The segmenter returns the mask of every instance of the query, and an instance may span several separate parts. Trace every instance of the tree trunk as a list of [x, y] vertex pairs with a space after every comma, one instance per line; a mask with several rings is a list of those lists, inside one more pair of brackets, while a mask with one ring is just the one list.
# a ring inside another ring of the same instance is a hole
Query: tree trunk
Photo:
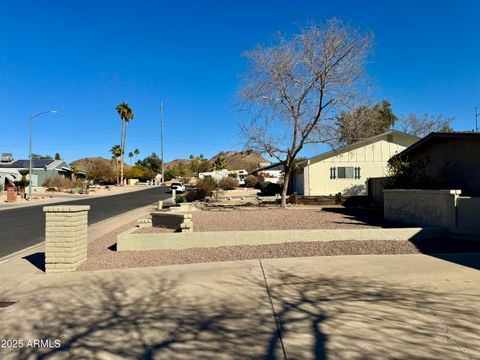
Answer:
[[123, 150], [121, 156], [121, 184], [123, 187], [124, 183], [124, 157], [126, 141], [127, 131], [128, 125], [128, 121], [125, 121], [125, 127], [123, 135], [124, 136], [123, 141]]
[[[124, 151], [124, 146], [123, 142], [124, 136], [125, 121], [122, 117], [122, 128], [121, 133], [120, 150], [120, 158], [122, 158], [122, 155]], [[117, 170], [118, 168], [118, 157], [117, 159]], [[122, 185], [121, 183], [120, 185]]]
[[291, 165], [285, 166], [284, 175], [284, 180], [281, 197], [281, 208], [286, 208], [286, 202], [287, 192], [290, 178], [291, 170], [292, 172]]

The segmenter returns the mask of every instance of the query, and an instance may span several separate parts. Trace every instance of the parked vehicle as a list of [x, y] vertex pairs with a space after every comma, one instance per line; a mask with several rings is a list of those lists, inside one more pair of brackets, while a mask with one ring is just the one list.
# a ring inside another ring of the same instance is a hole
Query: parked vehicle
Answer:
[[170, 189], [171, 191], [176, 190], [177, 193], [184, 193], [185, 191], [185, 187], [182, 183], [178, 182], [173, 182], [170, 187]]

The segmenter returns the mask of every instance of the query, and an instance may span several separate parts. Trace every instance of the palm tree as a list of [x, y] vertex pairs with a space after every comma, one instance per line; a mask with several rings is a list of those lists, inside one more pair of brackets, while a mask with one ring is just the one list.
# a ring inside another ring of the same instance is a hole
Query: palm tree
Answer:
[[133, 152], [129, 152], [128, 157], [130, 158], [130, 162], [132, 165], [132, 159], [134, 155]]
[[134, 118], [134, 114], [132, 110], [126, 102], [124, 102], [115, 107], [122, 121], [121, 145], [121, 152], [120, 175], [120, 181], [123, 186], [124, 174], [124, 157], [125, 149], [127, 134], [128, 123]]
[[112, 154], [112, 159], [114, 160], [116, 177], [117, 181], [117, 185], [119, 182], [118, 163], [118, 158], [120, 157], [121, 153], [121, 149], [120, 145], [114, 145], [110, 150], [110, 151]]
[[136, 163], [138, 159], [138, 155], [140, 154], [140, 150], [139, 152], [138, 148], [134, 150], [135, 160]]
[[214, 159], [214, 160], [211, 166], [211, 171], [217, 171], [222, 170], [226, 168], [226, 161], [224, 157], [220, 155]]

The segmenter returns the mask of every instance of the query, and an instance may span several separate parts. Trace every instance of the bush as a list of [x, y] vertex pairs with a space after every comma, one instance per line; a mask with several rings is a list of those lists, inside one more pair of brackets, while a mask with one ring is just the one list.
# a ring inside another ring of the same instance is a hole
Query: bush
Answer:
[[184, 195], [176, 195], [175, 202], [178, 203], [183, 203], [185, 202], [185, 198]]
[[29, 186], [29, 180], [21, 179], [23, 180], [15, 181], [13, 182], [16, 187], [20, 190], [22, 190]]
[[281, 194], [282, 192], [282, 186], [279, 184], [274, 183], [267, 181], [260, 183], [259, 189], [260, 189], [262, 194], [268, 196], [273, 196], [277, 194]]
[[220, 180], [218, 184], [219, 188], [225, 190], [232, 190], [239, 186], [239, 182], [238, 179], [231, 177], [228, 176]]
[[204, 200], [206, 197], [211, 196], [213, 191], [217, 189], [218, 185], [214, 179], [210, 177], [206, 177], [198, 182], [197, 187], [193, 190], [187, 191], [186, 196], [185, 194], [185, 199], [189, 202], [197, 200]]
[[78, 187], [80, 183], [72, 181], [71, 179], [65, 178], [63, 176], [57, 175], [58, 176], [49, 177], [43, 182], [42, 186], [49, 188], [54, 188], [58, 191], [60, 191], [63, 189], [72, 189]]
[[257, 178], [253, 175], [248, 175], [245, 179], [245, 186], [248, 187], [255, 187], [255, 186], [257, 183]]

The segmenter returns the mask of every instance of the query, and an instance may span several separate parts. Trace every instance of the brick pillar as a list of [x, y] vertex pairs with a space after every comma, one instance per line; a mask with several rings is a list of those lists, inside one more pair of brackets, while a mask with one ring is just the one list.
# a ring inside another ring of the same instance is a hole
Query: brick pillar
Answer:
[[67, 205], [65, 206], [47, 206], [43, 208], [46, 216], [46, 229], [45, 238], [46, 248], [45, 265], [47, 273], [58, 272], [67, 272], [75, 270], [83, 261], [87, 259], [87, 244], [88, 212], [90, 206]]

